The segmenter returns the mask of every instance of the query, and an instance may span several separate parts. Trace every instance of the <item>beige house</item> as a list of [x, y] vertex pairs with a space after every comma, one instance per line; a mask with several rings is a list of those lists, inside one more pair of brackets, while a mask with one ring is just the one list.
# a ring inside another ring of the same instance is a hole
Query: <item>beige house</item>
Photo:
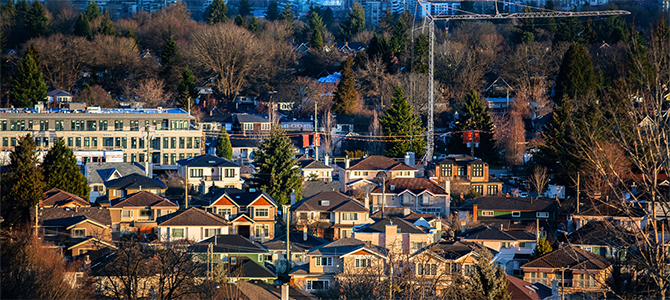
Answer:
[[84, 167], [84, 174], [91, 189], [89, 199], [90, 202], [95, 202], [99, 197], [107, 195], [105, 184], [106, 182], [117, 179], [130, 174], [138, 174], [143, 175], [152, 174], [153, 170], [147, 170], [149, 166], [144, 166], [140, 163], [108, 162], [99, 162], [97, 163], [87, 163]]
[[377, 211], [387, 207], [399, 208], [400, 207], [406, 207], [416, 212], [433, 214], [437, 216], [445, 216], [449, 214], [450, 208], [450, 198], [449, 190], [426, 178], [395, 178], [386, 182], [385, 188], [380, 186], [375, 188], [370, 194], [373, 205], [373, 211]]
[[275, 236], [275, 220], [277, 213], [277, 208], [276, 201], [268, 194], [258, 189], [253, 188], [245, 189], [226, 188], [214, 194], [209, 200], [209, 204], [203, 207], [209, 212], [216, 214], [230, 221], [232, 234], [237, 234], [254, 241], [264, 241], [273, 239]]
[[162, 217], [158, 218], [157, 223], [157, 232], [158, 236], [161, 241], [166, 241], [187, 240], [195, 242], [199, 242], [205, 239], [221, 234], [229, 234], [229, 222], [222, 216], [197, 208], [193, 207], [186, 210], [179, 211]]
[[630, 231], [635, 232], [639, 232], [646, 227], [647, 219], [647, 213], [643, 210], [633, 205], [627, 206], [614, 203], [604, 202], [572, 216], [576, 231], [587, 224], [587, 223], [595, 221], [609, 221]]
[[161, 196], [165, 194], [167, 187], [162, 181], [147, 177], [139, 174], [135, 173], [105, 182], [105, 187], [107, 191], [107, 199], [111, 200], [142, 191], [149, 192]]
[[367, 189], [373, 189], [382, 183], [377, 178], [378, 172], [386, 172], [387, 176], [387, 181], [397, 178], [414, 178], [418, 170], [403, 163], [384, 156], [373, 155], [362, 159], [352, 163], [348, 158], [345, 161], [344, 169], [340, 169], [339, 173], [340, 183], [340, 191], [345, 192], [356, 189], [364, 191]]
[[297, 229], [301, 230], [305, 226], [311, 234], [328, 240], [332, 240], [351, 237], [354, 226], [364, 224], [371, 223], [368, 206], [348, 196], [336, 191], [324, 191], [305, 199], [291, 206], [291, 219], [297, 224]]
[[435, 241], [436, 233], [425, 230], [399, 217], [392, 217], [380, 220], [372, 224], [367, 225], [353, 232], [352, 237], [356, 239], [372, 243], [373, 245], [383, 247], [396, 253], [411, 254], [426, 246], [431, 244]]
[[450, 155], [445, 159], [437, 163], [436, 168], [437, 181], [441, 184], [449, 181], [451, 185], [465, 185], [476, 192], [481, 196], [488, 195], [494, 196], [502, 193], [502, 181], [490, 176], [489, 171], [489, 165], [481, 159], [474, 158], [471, 156], [460, 154]]
[[39, 207], [47, 208], [52, 207], [67, 207], [71, 208], [80, 207], [91, 207], [90, 203], [86, 200], [78, 196], [68, 192], [66, 192], [57, 188], [53, 188], [45, 192], [45, 198], [39, 201]]
[[298, 167], [300, 168], [302, 176], [305, 181], [310, 180], [316, 180], [328, 182], [332, 181], [333, 168], [317, 160], [312, 159], [308, 158], [304, 158], [297, 161]]
[[170, 214], [178, 210], [179, 206], [168, 199], [146, 191], [141, 191], [123, 197], [110, 200], [110, 211], [112, 227], [113, 231], [124, 233], [128, 232], [149, 233], [153, 233], [157, 225], [157, 218]]
[[240, 189], [245, 181], [240, 178], [240, 166], [232, 161], [212, 155], [200, 155], [194, 157], [178, 161], [178, 172], [181, 178], [187, 178], [189, 188], [196, 189], [204, 194], [209, 192], [210, 188], [214, 186], [221, 188], [235, 188]]

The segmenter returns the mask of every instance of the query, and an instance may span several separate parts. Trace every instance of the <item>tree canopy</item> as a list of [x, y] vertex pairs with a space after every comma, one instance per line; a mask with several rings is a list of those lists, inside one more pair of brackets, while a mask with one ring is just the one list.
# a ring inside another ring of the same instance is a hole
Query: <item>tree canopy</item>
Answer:
[[213, 0], [211, 4], [206, 8], [204, 13], [203, 18], [207, 24], [211, 24], [209, 25], [220, 23], [224, 23], [228, 21], [227, 13], [228, 9], [224, 1], [222, 0]]
[[88, 4], [85, 12], [84, 13], [86, 16], [88, 20], [93, 20], [102, 15], [99, 7], [95, 1], [96, 0], [91, 0]]
[[594, 97], [597, 89], [597, 82], [596, 77], [590, 57], [585, 46], [580, 44], [572, 44], [565, 54], [556, 80], [554, 101], [560, 106], [565, 96], [566, 97], [577, 99], [584, 97]]
[[279, 19], [280, 13], [277, 1], [271, 1], [266, 11], [265, 16], [268, 21], [274, 21]]
[[232, 147], [229, 136], [224, 126], [223, 125], [221, 131], [217, 140], [216, 151], [216, 155], [222, 158], [231, 159], [232, 159], [233, 153]]
[[416, 115], [413, 114], [411, 106], [407, 103], [407, 97], [404, 97], [402, 88], [396, 86], [392, 100], [392, 105], [380, 120], [381, 125], [385, 136], [398, 136], [393, 138], [388, 138], [396, 141], [386, 143], [386, 153], [391, 156], [396, 157], [403, 157], [408, 152], [414, 152], [417, 156], [421, 156], [425, 151], [426, 142], [421, 122]]
[[350, 55], [344, 62], [341, 72], [341, 79], [337, 86], [337, 90], [334, 97], [334, 111], [342, 114], [349, 115], [354, 114], [359, 95], [354, 86], [354, 74], [352, 69], [353, 63], [353, 59]]
[[167, 40], [165, 45], [161, 54], [161, 63], [163, 66], [167, 66], [172, 64], [176, 55], [177, 55], [178, 49], [176, 42], [173, 36], [170, 36]]
[[[478, 147], [475, 147], [475, 156], [483, 159], [489, 163], [496, 163], [498, 158], [497, 149], [493, 137], [493, 133], [494, 129], [491, 117], [488, 113], [488, 107], [482, 101], [478, 92], [472, 89], [465, 99], [464, 105], [462, 109], [463, 113], [456, 122], [456, 131], [468, 131], [470, 130], [479, 131], [480, 141]], [[471, 151], [463, 142], [461, 134], [450, 136], [449, 151], [451, 153], [466, 154], [470, 155]]]
[[185, 109], [189, 109], [189, 101], [191, 101], [191, 105], [193, 106], [199, 94], [195, 78], [192, 73], [188, 67], [186, 67], [183, 72], [181, 78], [182, 78], [177, 88], [178, 92], [178, 107]]
[[362, 31], [365, 27], [365, 11], [363, 7], [359, 3], [355, 3], [346, 18], [344, 22], [339, 27], [340, 31], [340, 35], [342, 39], [346, 40], [350, 40], [353, 36]]
[[31, 107], [41, 101], [45, 101], [47, 96], [48, 90], [47, 86], [39, 67], [37, 57], [35, 57], [37, 52], [31, 51], [26, 51], [26, 53], [20, 62], [17, 71], [12, 80], [12, 83], [10, 91], [10, 97], [12, 102], [15, 107]]
[[12, 224], [16, 222], [27, 222], [29, 219], [29, 210], [37, 205], [39, 201], [44, 198], [45, 183], [43, 174], [38, 166], [37, 149], [32, 136], [28, 134], [19, 138], [13, 152], [10, 153], [10, 163], [7, 167], [7, 171], [2, 178], [2, 210], [3, 216], [7, 224]]
[[88, 199], [90, 191], [86, 178], [81, 172], [73, 152], [65, 143], [66, 142], [61, 138], [58, 139], [51, 149], [47, 153], [41, 166], [46, 185], [46, 189], [57, 188], [77, 195], [85, 199]]
[[553, 251], [553, 249], [550, 243], [544, 237], [540, 237], [536, 246], [531, 256], [532, 259], [536, 259], [544, 255]]
[[277, 201], [279, 206], [289, 204], [292, 191], [295, 192], [296, 200], [301, 200], [302, 180], [299, 169], [296, 166], [296, 161], [294, 157], [295, 152], [292, 144], [281, 128], [276, 127], [271, 130], [270, 137], [265, 139], [260, 145], [255, 157], [256, 173], [253, 180], [256, 186], [270, 195]]

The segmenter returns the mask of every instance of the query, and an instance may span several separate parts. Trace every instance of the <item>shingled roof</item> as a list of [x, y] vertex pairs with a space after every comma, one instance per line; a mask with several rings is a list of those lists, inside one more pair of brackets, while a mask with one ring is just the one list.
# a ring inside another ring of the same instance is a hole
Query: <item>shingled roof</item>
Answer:
[[116, 172], [122, 177], [131, 174], [137, 174], [144, 175], [145, 173], [144, 167], [138, 163], [110, 162], [100, 162], [96, 163], [88, 163], [85, 165], [88, 184], [101, 184], [109, 180], [112, 174]]
[[340, 256], [353, 252], [360, 249], [366, 249], [372, 252], [381, 256], [386, 256], [388, 250], [382, 247], [376, 246], [369, 242], [365, 242], [357, 239], [351, 238], [343, 238], [334, 241], [330, 243], [318, 246], [309, 251], [308, 255]]
[[[291, 211], [312, 211], [335, 212], [369, 212], [362, 203], [337, 191], [325, 191], [310, 197], [302, 200], [291, 207]], [[328, 205], [324, 205], [324, 201], [328, 201]]]
[[[443, 187], [440, 186], [434, 182], [426, 178], [396, 178], [386, 183], [386, 188], [384, 192], [390, 194], [399, 194], [405, 191], [408, 191], [416, 195], [420, 194], [427, 191], [435, 195], [447, 195], [447, 194]], [[382, 194], [382, 187], [377, 187], [371, 192], [374, 194]]]
[[192, 246], [193, 252], [204, 253], [208, 251], [210, 243], [212, 243], [213, 253], [241, 253], [256, 254], [254, 253], [263, 254], [269, 254], [268, 250], [259, 243], [253, 243], [248, 239], [239, 235], [216, 235], [200, 242]]
[[[310, 234], [307, 234], [307, 240], [304, 239], [304, 233], [301, 231], [291, 231], [289, 237], [292, 251], [305, 251], [318, 246], [328, 243], [328, 241], [319, 237], [314, 236]], [[266, 248], [273, 250], [286, 250], [286, 235], [284, 234], [273, 239], [263, 244]]]
[[333, 168], [329, 166], [328, 166], [321, 162], [317, 160], [307, 158], [303, 158], [298, 160], [297, 163], [300, 169], [325, 169], [332, 170]]
[[491, 252], [493, 256], [497, 255], [497, 251], [490, 249], [480, 245], [473, 242], [457, 241], [448, 241], [443, 239], [428, 246], [421, 249], [414, 254], [413, 257], [425, 252], [428, 251], [445, 259], [450, 260], [456, 260], [465, 256], [472, 253], [485, 249]]
[[40, 201], [40, 207], [57, 207], [66, 205], [69, 203], [73, 203], [79, 206], [87, 207], [91, 206], [89, 202], [81, 197], [71, 193], [61, 190], [57, 188], [53, 188], [45, 192], [46, 198]]
[[368, 225], [357, 231], [362, 232], [372, 233], [373, 232], [384, 233], [387, 225], [396, 225], [399, 233], [418, 234], [422, 234], [426, 233], [422, 229], [415, 225], [401, 218], [397, 217], [392, 217], [388, 218], [385, 218], [376, 222]]
[[459, 238], [467, 240], [482, 240], [505, 241], [536, 241], [536, 236], [532, 234], [525, 231], [505, 231], [485, 225], [484, 225], [466, 231], [460, 234]]
[[493, 196], [483, 196], [467, 202], [460, 207], [459, 210], [472, 210], [474, 204], [478, 204], [478, 210], [502, 210], [525, 211], [544, 211], [548, 212], [553, 211], [557, 211], [558, 207], [558, 203], [555, 199], [547, 198], [515, 197]]
[[176, 208], [179, 206], [168, 199], [152, 193], [145, 191], [139, 192], [127, 195], [125, 198], [119, 198], [111, 200], [111, 208], [136, 207], [172, 207]]
[[192, 207], [187, 210], [176, 212], [168, 215], [162, 216], [157, 220], [158, 226], [224, 226], [228, 225], [228, 221], [222, 216], [205, 211], [199, 208]]
[[[98, 207], [63, 208], [57, 207], [51, 208], [40, 208], [38, 211], [38, 221], [41, 226], [62, 226], [67, 227], [81, 222], [85, 220], [90, 220], [102, 225], [111, 226], [111, 216], [108, 208]], [[31, 210], [31, 220], [34, 220], [35, 210]]]
[[354, 164], [350, 166], [347, 170], [372, 171], [379, 170], [387, 170], [401, 171], [405, 170], [416, 171], [416, 169], [394, 160], [384, 156], [374, 155], [360, 160]]
[[567, 236], [567, 240], [569, 244], [578, 245], [589, 245], [593, 246], [597, 245], [615, 247], [624, 247], [636, 244], [635, 243], [635, 234], [618, 225], [608, 221], [604, 221], [592, 220]]
[[227, 159], [218, 157], [213, 155], [200, 155], [186, 159], [178, 160], [177, 164], [182, 166], [186, 166], [190, 168], [193, 167], [240, 167], [239, 165]]
[[340, 187], [338, 181], [332, 181], [328, 182], [322, 181], [305, 181], [301, 192], [302, 194], [302, 198], [307, 198], [324, 191], [339, 191]]
[[116, 179], [105, 182], [106, 189], [133, 189], [137, 190], [148, 189], [167, 189], [167, 187], [162, 181], [147, 177], [139, 174], [133, 173]]
[[647, 214], [642, 210], [635, 207], [624, 207], [624, 205], [605, 202], [606, 203], [602, 203], [581, 212], [576, 216], [602, 216], [623, 217], [627, 217], [642, 218]]
[[584, 250], [576, 246], [565, 246], [567, 247], [560, 248], [542, 256], [521, 266], [522, 269], [555, 269], [568, 268], [574, 271], [597, 270], [603, 270], [609, 267], [612, 264], [603, 257]]
[[277, 277], [276, 274], [269, 269], [264, 266], [249, 259], [245, 257], [243, 258], [238, 258], [238, 262], [235, 264], [231, 264], [229, 276], [237, 278], [256, 279], [272, 279]]
[[261, 190], [257, 188], [250, 188], [245, 190], [234, 188], [226, 188], [224, 189], [217, 189], [213, 192], [211, 194], [209, 198], [209, 205], [213, 205], [215, 203], [223, 197], [225, 197], [240, 206], [245, 206], [249, 205], [258, 198], [262, 196], [276, 206], [276, 200], [268, 194]]
[[541, 284], [537, 283], [532, 284], [523, 280], [510, 275], [505, 275], [508, 281], [508, 286], [507, 290], [511, 300], [539, 300], [546, 299], [553, 294], [550, 288]]

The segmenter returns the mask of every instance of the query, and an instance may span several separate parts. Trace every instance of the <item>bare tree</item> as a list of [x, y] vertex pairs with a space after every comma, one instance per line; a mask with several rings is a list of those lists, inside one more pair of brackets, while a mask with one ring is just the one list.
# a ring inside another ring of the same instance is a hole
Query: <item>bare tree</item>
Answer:
[[541, 197], [543, 191], [548, 182], [549, 176], [548, 178], [547, 169], [544, 167], [537, 166], [532, 170], [534, 171], [530, 174], [529, 179], [531, 183], [537, 192], [538, 193], [538, 197]]
[[361, 96], [373, 105], [382, 107], [390, 105], [390, 100], [393, 94], [394, 89], [399, 83], [398, 79], [394, 76], [386, 72], [387, 67], [380, 57], [376, 57], [366, 60], [359, 69], [358, 67], [357, 76], [361, 86], [360, 91]]
[[81, 78], [81, 73], [87, 68], [91, 47], [91, 43], [85, 37], [68, 36], [58, 33], [47, 37], [42, 37], [34, 39], [28, 42], [27, 45], [32, 44], [40, 55], [40, 59], [42, 67], [43, 73], [51, 86], [55, 88], [71, 92], [76, 82]]
[[96, 273], [98, 274], [98, 289], [101, 296], [109, 298], [124, 299], [139, 299], [149, 295], [151, 286], [146, 284], [147, 280], [151, 277], [150, 261], [151, 257], [149, 253], [135, 235], [123, 235], [117, 250], [110, 256], [110, 260], [105, 262]]
[[158, 245], [153, 251], [155, 262], [154, 267], [158, 276], [156, 294], [156, 298], [161, 300], [180, 299], [192, 298], [198, 292], [196, 288], [197, 283], [196, 278], [204, 276], [204, 268], [193, 260], [194, 253], [188, 250], [189, 242], [178, 241], [176, 242], [165, 242]]
[[163, 80], [151, 78], [141, 82], [138, 86], [132, 89], [132, 94], [136, 97], [137, 101], [143, 103], [145, 107], [154, 107], [163, 106], [167, 105], [168, 100], [171, 98], [171, 94], [165, 90], [165, 85]]
[[76, 97], [75, 101], [80, 102], [85, 102], [89, 106], [99, 106], [105, 108], [114, 108], [118, 107], [118, 103], [116, 100], [112, 99], [111, 95], [100, 86], [98, 85], [94, 85], [90, 87], [81, 91]]

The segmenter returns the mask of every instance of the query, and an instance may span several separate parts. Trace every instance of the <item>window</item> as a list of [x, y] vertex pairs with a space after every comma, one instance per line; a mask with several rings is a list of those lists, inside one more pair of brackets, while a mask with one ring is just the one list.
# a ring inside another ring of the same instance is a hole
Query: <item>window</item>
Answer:
[[114, 139], [110, 137], [103, 137], [103, 147], [105, 147], [110, 148], [114, 146]]
[[329, 281], [325, 280], [311, 280], [307, 281], [307, 289], [310, 290], [325, 290], [329, 288]]
[[171, 236], [177, 238], [183, 238], [184, 236], [184, 229], [182, 228], [172, 228], [172, 232]]
[[86, 121], [86, 131], [97, 131], [97, 122], [95, 121]]
[[228, 178], [234, 178], [235, 176], [235, 169], [231, 168], [227, 168], [223, 170], [225, 170], [225, 177]]
[[[132, 218], [133, 214], [133, 211], [129, 210], [123, 210], [122, 213], [122, 218]], [[115, 189], [115, 193], [117, 192]]]
[[167, 165], [168, 163], [169, 165], [169, 154], [167, 153], [163, 153], [163, 164]]
[[54, 228], [44, 227], [43, 226], [42, 231], [45, 237], [46, 236], [57, 236], [58, 234], [58, 228]]
[[473, 273], [474, 273], [476, 269], [474, 265], [465, 265], [463, 266], [464, 276], [469, 276]]
[[117, 120], [114, 121], [115, 125], [115, 131], [123, 131], [123, 121]]
[[266, 236], [264, 237], [269, 237], [269, 234], [270, 228], [268, 224], [258, 224], [256, 225], [255, 226], [256, 233], [255, 236], [257, 237]]
[[132, 153], [131, 155], [131, 159], [130, 162], [137, 162], [137, 155], [136, 153]]
[[360, 176], [361, 172], [356, 171], [356, 173], [355, 171], [353, 175], [356, 176]]
[[216, 213], [222, 216], [228, 215], [232, 215], [232, 209], [230, 208], [218, 208]]
[[84, 147], [89, 148], [90, 146], [90, 139], [89, 137], [85, 137], [84, 140]]
[[142, 209], [144, 210], [140, 210], [140, 217], [151, 217], [152, 215], [152, 210], [146, 209]]
[[537, 218], [549, 218], [549, 213], [547, 212], [537, 212], [536, 215]]
[[445, 164], [441, 166], [441, 175], [444, 177], [451, 177], [452, 175], [452, 165], [450, 164]]
[[58, 131], [64, 131], [64, 121], [62, 120], [56, 120], [55, 122], [54, 120], [55, 126], [55, 130]]
[[185, 139], [184, 137], [180, 137], [179, 140], [179, 149], [184, 149], [185, 147]]
[[[49, 147], [49, 139], [48, 137], [44, 137], [43, 140], [43, 146], [45, 147]], [[4, 145], [4, 140], [3, 142], [3, 147]]]
[[68, 147], [73, 147], [73, 139], [72, 137], [68, 137]]
[[426, 264], [417, 264], [417, 274], [420, 275], [437, 275], [437, 264], [432, 263], [428, 263]]
[[368, 176], [369, 172], [365, 171], [363, 171], [362, 174], [364, 176]]
[[11, 147], [15, 147], [17, 143], [17, 141], [16, 137], [11, 137], [10, 140], [10, 145]]
[[487, 194], [490, 195], [497, 195], [498, 193], [498, 186], [496, 185], [488, 185], [487, 188]]
[[472, 167], [472, 176], [475, 177], [483, 177], [484, 175], [484, 165], [482, 164], [473, 164]]
[[511, 244], [510, 242], [502, 242], [501, 245], [503, 248], [510, 248]]
[[358, 268], [370, 267], [370, 259], [364, 258], [356, 258], [355, 261], [355, 267]]
[[519, 217], [521, 216], [521, 212], [519, 211], [513, 211], [512, 213], [512, 217]]
[[190, 177], [193, 178], [202, 178], [203, 176], [203, 169], [189, 169], [190, 173]]
[[72, 236], [76, 238], [78, 237], [82, 237], [86, 236], [86, 229], [73, 229], [73, 231]]
[[140, 149], [144, 149], [145, 147], [145, 138], [139, 138], [139, 147]]
[[330, 213], [328, 212], [321, 212], [319, 218], [323, 220], [329, 220], [330, 218]]
[[175, 165], [176, 163], [176, 153], [171, 153], [170, 156], [170, 163], [171, 165]]
[[106, 120], [100, 120], [102, 121], [98, 121], [99, 126], [98, 127], [100, 131], [104, 131], [108, 130], [108, 121]]
[[458, 176], [467, 176], [466, 167], [458, 167]]
[[270, 130], [271, 128], [271, 124], [267, 123], [262, 123], [261, 126], [261, 130]]
[[41, 120], [40, 123], [40, 130], [43, 131], [48, 131], [49, 129], [49, 121]]
[[120, 137], [116, 137], [114, 141], [115, 141], [114, 143], [114, 147], [119, 148], [121, 147], [121, 139]]
[[172, 137], [171, 139], [171, 143], [170, 144], [172, 149], [176, 149], [177, 145], [177, 139], [176, 137]]
[[267, 208], [256, 208], [255, 210], [254, 208], [255, 216], [256, 217], [268, 217], [269, 215], [269, 209]]
[[533, 247], [533, 243], [531, 242], [520, 242], [519, 245], [520, 248], [531, 248]]
[[123, 149], [127, 149], [127, 137], [122, 137], [121, 140], [121, 146]]
[[479, 195], [483, 195], [483, 185], [474, 185], [473, 188], [474, 191]]
[[130, 123], [130, 131], [139, 131], [139, 120], [131, 120]]
[[136, 149], [137, 147], [137, 139], [136, 137], [132, 137], [131, 140], [131, 149]]
[[332, 266], [332, 257], [317, 257], [315, 258], [316, 262], [316, 266]]
[[169, 138], [167, 137], [163, 137], [163, 149], [169, 149]]
[[245, 131], [248, 130], [253, 130], [253, 123], [243, 123], [243, 128]]
[[192, 137], [188, 137], [186, 140], [186, 148], [188, 149], [192, 149], [193, 143], [193, 139]]
[[411, 247], [412, 251], [415, 251], [420, 249], [424, 247], [424, 243], [422, 242], [411, 242]]
[[358, 220], [358, 213], [342, 213], [342, 219], [345, 220]]
[[264, 260], [265, 255], [263, 254], [258, 254], [258, 260], [259, 262], [263, 262]]
[[219, 229], [215, 228], [207, 229], [208, 228], [204, 229], [205, 238], [211, 237], [217, 235], [219, 233]]
[[494, 216], [494, 211], [482, 211], [481, 216]]
[[80, 148], [82, 144], [81, 143], [82, 140], [81, 137], [77, 137], [75, 140], [75, 146], [79, 148]]

